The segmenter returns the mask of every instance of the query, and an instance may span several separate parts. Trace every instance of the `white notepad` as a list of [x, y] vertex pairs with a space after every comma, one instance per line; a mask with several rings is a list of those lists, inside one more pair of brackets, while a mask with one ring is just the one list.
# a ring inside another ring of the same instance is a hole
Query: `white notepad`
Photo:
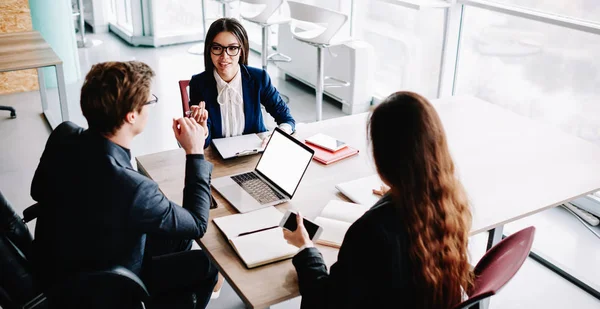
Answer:
[[333, 200], [328, 203], [314, 222], [323, 228], [323, 231], [317, 243], [325, 245], [340, 248], [348, 228], [370, 208], [362, 205], [335, 200]]
[[[274, 207], [268, 207], [247, 213], [230, 215], [213, 219], [214, 222], [225, 235], [235, 251], [248, 268], [252, 268], [292, 257], [297, 253], [298, 248], [287, 243], [283, 236], [282, 228], [278, 226], [283, 216], [283, 214]], [[274, 228], [242, 236], [238, 236], [243, 233], [254, 231], [275, 226]]]
[[227, 159], [237, 157], [248, 155], [257, 154], [263, 152], [265, 148], [262, 148], [262, 139], [256, 134], [248, 134], [232, 137], [213, 139], [212, 142], [214, 146], [221, 155], [223, 159]]
[[353, 202], [359, 204], [368, 206], [372, 206], [382, 197], [372, 193], [372, 189], [379, 189], [383, 183], [377, 174], [361, 178], [351, 181], [343, 183], [337, 184], [336, 188]]

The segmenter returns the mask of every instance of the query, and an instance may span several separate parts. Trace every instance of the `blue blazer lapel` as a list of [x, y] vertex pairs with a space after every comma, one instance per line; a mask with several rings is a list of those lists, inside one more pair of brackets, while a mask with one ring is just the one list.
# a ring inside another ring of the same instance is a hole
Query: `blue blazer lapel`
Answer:
[[252, 103], [253, 92], [255, 89], [254, 85], [254, 81], [250, 75], [245, 65], [240, 65], [240, 71], [242, 74], [242, 86], [244, 106], [245, 121], [244, 134], [255, 131], [256, 121], [255, 109]]

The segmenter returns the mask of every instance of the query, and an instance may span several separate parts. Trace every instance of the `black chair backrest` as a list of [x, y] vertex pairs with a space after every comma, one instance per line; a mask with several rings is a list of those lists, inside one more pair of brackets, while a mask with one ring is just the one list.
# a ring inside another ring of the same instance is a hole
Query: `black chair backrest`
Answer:
[[[79, 273], [59, 284], [53, 286], [43, 294], [36, 285], [31, 264], [33, 239], [24, 221], [14, 210], [0, 191], [0, 308], [8, 309], [19, 308], [128, 308], [141, 308], [141, 302], [149, 303], [150, 296], [145, 286], [138, 276], [122, 266], [116, 266], [107, 270], [86, 272]], [[39, 216], [41, 208], [40, 204], [36, 204], [24, 210], [25, 222], [31, 221]]]
[[31, 266], [27, 259], [30, 256], [32, 248], [32, 237], [27, 227], [0, 191], [0, 307], [5, 308], [12, 308], [23, 304], [35, 296], [36, 292], [34, 282]]
[[10, 239], [10, 240], [23, 254], [26, 258], [30, 257], [32, 249], [32, 244], [33, 238], [27, 227], [20, 216], [16, 213], [11, 205], [0, 191], [0, 233], [4, 236]]

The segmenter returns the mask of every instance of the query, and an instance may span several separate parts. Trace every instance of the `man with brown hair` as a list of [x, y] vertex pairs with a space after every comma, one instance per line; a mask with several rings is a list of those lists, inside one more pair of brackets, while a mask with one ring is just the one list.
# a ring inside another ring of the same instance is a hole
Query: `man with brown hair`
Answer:
[[70, 122], [64, 122], [53, 131], [49, 138], [32, 182], [31, 195], [43, 208], [36, 224], [34, 247], [34, 262], [43, 284], [47, 286], [78, 272], [106, 268], [117, 265], [124, 266], [141, 277], [149, 290], [154, 304], [165, 304], [170, 308], [196, 303], [196, 308], [205, 308], [217, 280], [217, 270], [202, 250], [190, 250], [192, 240], [203, 237], [208, 225], [210, 201], [210, 179], [213, 165], [204, 159], [203, 150], [205, 131], [199, 123], [189, 118], [173, 119], [173, 130], [177, 140], [187, 155], [183, 207], [178, 206], [163, 195], [155, 182], [135, 171], [131, 165], [130, 145], [134, 137], [143, 131], [147, 121], [150, 106], [159, 101], [150, 91], [154, 71], [144, 63], [132, 61], [99, 63], [93, 66], [87, 75], [81, 91], [81, 108], [89, 127], [86, 131]]

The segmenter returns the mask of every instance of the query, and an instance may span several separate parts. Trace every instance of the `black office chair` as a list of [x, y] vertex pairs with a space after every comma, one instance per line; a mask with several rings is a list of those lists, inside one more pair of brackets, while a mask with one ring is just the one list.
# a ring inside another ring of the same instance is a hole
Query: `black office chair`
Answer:
[[42, 291], [37, 287], [31, 266], [32, 243], [33, 239], [25, 223], [38, 217], [41, 205], [36, 204], [24, 210], [24, 220], [19, 217], [0, 191], [0, 307], [5, 309], [60, 308], [145, 308], [145, 304], [149, 303], [150, 296], [143, 282], [133, 273], [124, 267], [116, 266], [108, 269], [91, 272], [80, 273], [46, 290]]
[[16, 112], [14, 108], [13, 107], [5, 106], [0, 106], [0, 110], [10, 111], [10, 117], [12, 118], [16, 118]]

